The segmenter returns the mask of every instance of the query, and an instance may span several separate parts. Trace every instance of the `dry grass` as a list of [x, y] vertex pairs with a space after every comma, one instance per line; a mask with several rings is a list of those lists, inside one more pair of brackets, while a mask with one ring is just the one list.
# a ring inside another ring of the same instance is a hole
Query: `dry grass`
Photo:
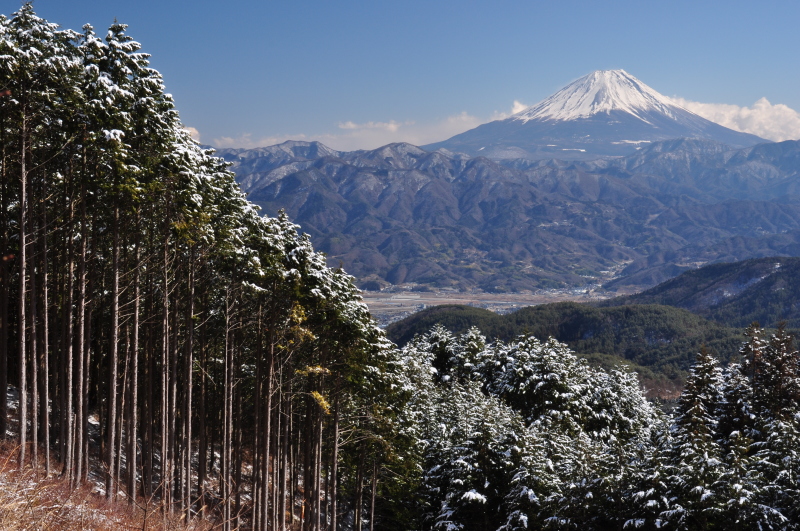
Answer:
[[43, 470], [26, 469], [22, 471], [17, 470], [16, 448], [4, 445], [0, 450], [0, 531], [72, 531], [76, 530], [101, 531], [142, 530], [205, 531], [211, 528], [210, 523], [197, 520], [187, 522], [179, 515], [166, 516], [153, 504], [138, 499], [132, 508], [124, 498], [114, 502], [94, 491], [94, 486], [90, 484], [71, 489], [68, 482], [55, 476], [45, 477]]

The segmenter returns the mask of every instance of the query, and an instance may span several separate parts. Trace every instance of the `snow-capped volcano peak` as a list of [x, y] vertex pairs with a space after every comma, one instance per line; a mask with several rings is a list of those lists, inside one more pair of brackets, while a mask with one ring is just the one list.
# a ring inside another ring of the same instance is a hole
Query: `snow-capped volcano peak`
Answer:
[[670, 100], [623, 70], [600, 70], [591, 73], [571, 83], [543, 101], [512, 116], [513, 119], [525, 122], [533, 119], [560, 121], [587, 118], [596, 114], [617, 111], [627, 112], [648, 123], [647, 114], [655, 112], [674, 117], [674, 109], [681, 109]]
[[732, 130], [703, 118], [681, 107], [623, 70], [600, 70], [578, 79], [539, 103], [507, 118], [487, 123], [443, 141], [422, 147], [428, 150], [442, 149], [495, 159], [538, 159], [587, 160], [628, 155], [654, 142], [682, 138], [706, 139], [730, 146], [749, 146], [765, 141], [756, 136]]

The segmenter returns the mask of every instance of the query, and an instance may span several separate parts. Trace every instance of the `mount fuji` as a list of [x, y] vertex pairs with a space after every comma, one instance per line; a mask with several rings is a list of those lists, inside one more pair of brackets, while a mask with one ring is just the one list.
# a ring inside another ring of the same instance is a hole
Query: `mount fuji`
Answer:
[[421, 146], [428, 151], [441, 148], [474, 156], [485, 156], [492, 159], [545, 159], [584, 160], [629, 155], [654, 142], [678, 138], [690, 138], [711, 140], [734, 147], [746, 147], [768, 141], [753, 135], [732, 130], [701, 117], [683, 108], [623, 70], [604, 70], [591, 73], [573, 82], [541, 102], [507, 118], [481, 125], [442, 142]]

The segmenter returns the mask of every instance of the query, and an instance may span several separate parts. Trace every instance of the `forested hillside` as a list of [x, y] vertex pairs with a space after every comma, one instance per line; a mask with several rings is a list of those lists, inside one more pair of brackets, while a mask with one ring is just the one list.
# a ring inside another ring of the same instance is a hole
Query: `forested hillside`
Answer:
[[[79, 34], [39, 19], [28, 3], [10, 18], [0, 18], [0, 242], [3, 250], [0, 309], [0, 435], [18, 437], [18, 467], [42, 467], [47, 474], [63, 474], [75, 485], [90, 479], [93, 466], [103, 471], [106, 496], [157, 501], [163, 511], [214, 519], [223, 528], [272, 529], [303, 514], [305, 529], [320, 529], [321, 514], [341, 514], [340, 503], [361, 507], [361, 485], [366, 481], [397, 482], [389, 471], [397, 465], [394, 420], [401, 402], [390, 384], [387, 343], [369, 315], [349, 275], [326, 267], [324, 258], [285, 216], [262, 218], [240, 191], [225, 163], [199, 147], [185, 130], [160, 77], [120, 23], [98, 35], [89, 25]], [[19, 405], [10, 411], [5, 390], [8, 383], [19, 390]], [[91, 438], [97, 421], [100, 437]]]
[[732, 326], [745, 327], [757, 320], [762, 326], [775, 327], [783, 320], [790, 328], [800, 328], [800, 257], [770, 257], [737, 262], [713, 264], [686, 272], [655, 287], [634, 295], [606, 300], [600, 306], [609, 306], [635, 304], [662, 304], [686, 309], [714, 321]]

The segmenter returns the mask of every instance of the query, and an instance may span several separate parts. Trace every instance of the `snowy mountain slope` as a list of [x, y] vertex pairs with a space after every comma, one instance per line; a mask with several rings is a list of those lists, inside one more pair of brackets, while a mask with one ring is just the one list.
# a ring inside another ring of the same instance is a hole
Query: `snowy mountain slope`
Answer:
[[604, 157], [623, 156], [631, 154], [653, 142], [679, 138], [708, 139], [735, 147], [745, 147], [766, 141], [756, 136], [731, 130], [701, 117], [683, 108], [623, 70], [595, 71], [575, 81], [541, 102], [505, 119], [488, 123], [444, 141], [422, 147], [431, 150], [442, 148], [475, 156], [485, 156], [496, 159], [510, 158], [588, 160]]
[[562, 121], [586, 118], [596, 114], [614, 111], [623, 111], [633, 115], [646, 122], [647, 114], [656, 111], [671, 117], [676, 117], [675, 111], [680, 109], [671, 101], [623, 70], [609, 70], [607, 71], [596, 71], [573, 82], [541, 102], [514, 115], [512, 119], [525, 122], [536, 119]]

